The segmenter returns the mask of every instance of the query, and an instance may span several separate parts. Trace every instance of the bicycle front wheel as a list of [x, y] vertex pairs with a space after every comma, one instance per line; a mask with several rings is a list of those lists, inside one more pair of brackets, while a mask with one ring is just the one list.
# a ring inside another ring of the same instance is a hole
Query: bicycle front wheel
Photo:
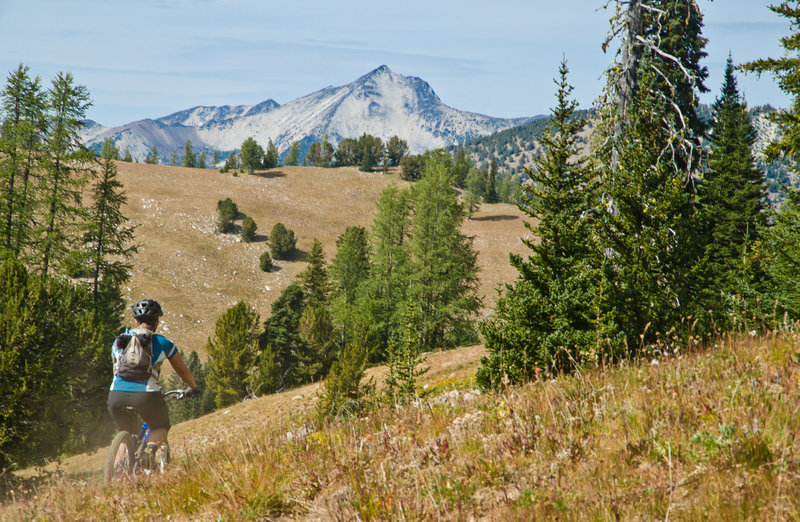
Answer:
[[104, 480], [105, 484], [109, 484], [115, 481], [131, 475], [133, 468], [135, 449], [131, 435], [125, 431], [117, 433], [112, 442], [110, 447], [104, 472]]

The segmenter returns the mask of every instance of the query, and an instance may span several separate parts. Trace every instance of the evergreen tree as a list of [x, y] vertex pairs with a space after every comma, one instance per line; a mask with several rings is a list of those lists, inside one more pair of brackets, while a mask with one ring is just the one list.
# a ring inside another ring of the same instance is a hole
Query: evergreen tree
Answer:
[[[641, 87], [629, 113], [629, 123], [626, 129], [626, 139], [617, 146], [617, 162], [606, 160], [602, 174], [603, 209], [596, 230], [601, 252], [606, 253], [597, 260], [603, 267], [602, 294], [607, 301], [599, 305], [604, 317], [598, 328], [608, 332], [608, 343], [614, 356], [631, 353], [640, 346], [653, 343], [659, 335], [670, 330], [688, 315], [704, 320], [706, 316], [697, 307], [698, 282], [698, 231], [702, 230], [697, 214], [692, 213], [693, 197], [686, 187], [686, 174], [667, 152], [671, 145], [663, 141], [663, 114], [670, 110], [652, 87], [653, 75], [640, 76]], [[699, 323], [698, 332], [708, 325]]]
[[191, 141], [188, 138], [184, 146], [184, 153], [182, 165], [183, 167], [194, 168], [196, 165], [196, 158], [195, 154], [192, 149]]
[[323, 305], [315, 305], [308, 301], [301, 316], [298, 326], [298, 332], [303, 344], [303, 350], [298, 353], [297, 364], [298, 362], [297, 373], [302, 382], [314, 382], [319, 380], [327, 374], [335, 357], [337, 336], [331, 315], [327, 308]]
[[697, 334], [710, 326], [698, 300], [703, 236], [694, 194], [703, 125], [695, 110], [699, 92], [705, 92], [706, 69], [700, 66], [706, 40], [701, 36], [702, 16], [695, 0], [655, 0], [651, 2], [617, 0], [617, 15], [612, 20], [612, 36], [622, 35], [621, 60], [609, 69], [609, 84], [599, 109], [600, 119], [596, 132], [598, 146], [591, 155], [597, 161], [601, 198], [592, 214], [598, 223], [593, 235], [599, 244], [594, 265], [603, 274], [596, 291], [596, 329], [604, 344], [603, 350], [617, 357], [651, 344], [661, 335], [679, 325], [681, 319], [690, 316], [698, 318]]
[[170, 166], [178, 166], [177, 151], [178, 150], [174, 150], [171, 157], [170, 162]]
[[273, 261], [270, 255], [269, 251], [264, 251], [259, 258], [259, 266], [262, 271], [266, 272], [270, 272], [273, 268]]
[[233, 221], [238, 214], [238, 206], [229, 198], [225, 198], [227, 199], [218, 201], [217, 206], [218, 213], [217, 226], [217, 232], [224, 233], [230, 232], [233, 228]]
[[304, 308], [304, 294], [302, 288], [294, 282], [287, 286], [271, 306], [271, 315], [264, 323], [264, 329], [260, 339], [260, 344], [263, 348], [259, 356], [257, 370], [249, 381], [255, 393], [272, 393], [302, 382], [303, 376], [298, 364], [299, 355], [306, 351], [304, 343], [299, 334], [300, 321]]
[[347, 166], [357, 165], [363, 156], [358, 140], [354, 138], [346, 138], [340, 141], [334, 154], [334, 166], [340, 167]]
[[298, 141], [293, 141], [284, 160], [284, 165], [289, 166], [296, 166], [299, 162], [300, 146]]
[[115, 160], [119, 160], [119, 152], [118, 148], [114, 145], [114, 140], [110, 138], [106, 138], [103, 142], [101, 147], [100, 154], [101, 159]]
[[358, 156], [359, 160], [359, 167], [361, 171], [368, 172], [382, 161], [383, 151], [383, 145], [381, 139], [365, 133], [358, 139], [358, 147], [360, 151]]
[[123, 158], [123, 161], [131, 163], [133, 162], [133, 159], [128, 146], [126, 146], [126, 149], [125, 154]]
[[46, 97], [38, 77], [30, 78], [28, 67], [20, 64], [16, 70], [10, 73], [0, 97], [2, 101], [0, 112], [3, 116], [0, 131], [0, 204], [2, 211], [0, 222], [0, 252], [5, 250], [15, 257], [25, 254], [34, 224], [34, 215], [37, 205], [34, 182], [43, 162], [43, 143], [46, 132]]
[[391, 404], [405, 404], [417, 398], [417, 378], [427, 372], [428, 368], [421, 367], [425, 360], [423, 355], [424, 337], [422, 314], [419, 304], [410, 299], [406, 306], [399, 341], [391, 343], [387, 361], [388, 373], [385, 383], [387, 398]]
[[320, 143], [315, 142], [310, 145], [303, 160], [303, 166], [322, 166], [322, 156], [321, 147]]
[[296, 242], [294, 231], [287, 229], [283, 223], [278, 222], [273, 227], [269, 235], [270, 249], [270, 253], [274, 259], [279, 259], [284, 260], [289, 258], [295, 250]]
[[368, 357], [367, 344], [359, 339], [355, 339], [346, 345], [338, 359], [332, 363], [331, 369], [324, 382], [321, 396], [316, 407], [318, 414], [322, 416], [341, 416], [356, 413], [362, 409], [361, 398], [372, 388], [369, 384], [365, 386], [361, 384]]
[[407, 280], [410, 270], [407, 240], [410, 232], [410, 217], [411, 209], [408, 191], [402, 190], [395, 186], [389, 186], [382, 191], [376, 204], [376, 215], [371, 227], [372, 259], [368, 293], [376, 306], [374, 323], [380, 331], [381, 343], [377, 358], [382, 359], [387, 352], [392, 334], [397, 332], [401, 321], [402, 305], [406, 299]]
[[257, 226], [252, 217], [246, 216], [242, 223], [241, 231], [241, 235], [242, 241], [246, 242], [250, 242], [254, 241], [256, 236]]
[[366, 228], [357, 226], [350, 226], [337, 239], [337, 253], [330, 266], [330, 273], [335, 282], [336, 294], [345, 296], [345, 301], [351, 305], [355, 303], [359, 286], [368, 279], [370, 270], [368, 236]]
[[[171, 423], [175, 424], [196, 418], [211, 412], [215, 407], [214, 395], [213, 391], [207, 387], [205, 375], [207, 370], [202, 363], [196, 351], [192, 350], [188, 357], [184, 356], [183, 352], [180, 353], [186, 362], [186, 365], [192, 374], [198, 387], [202, 390], [201, 396], [195, 400], [167, 401]], [[170, 389], [182, 389], [185, 385], [179, 376], [173, 372], [169, 379], [167, 386]]]
[[417, 155], [413, 155], [409, 156], [404, 156], [401, 160], [400, 164], [401, 168], [401, 178], [406, 181], [416, 181], [420, 176], [422, 168], [422, 158]]
[[368, 149], [363, 149], [361, 159], [359, 166], [359, 170], [363, 172], [371, 172], [374, 165], [372, 157]]
[[[698, 166], [700, 148], [699, 141], [704, 133], [704, 124], [697, 114], [698, 92], [708, 92], [703, 82], [708, 77], [708, 70], [699, 63], [706, 55], [704, 48], [707, 40], [701, 35], [703, 23], [702, 15], [696, 0], [615, 0], [617, 11], [612, 20], [611, 35], [622, 35], [621, 61], [609, 70], [610, 88], [607, 92], [615, 99], [604, 102], [607, 107], [613, 106], [614, 117], [607, 121], [613, 129], [608, 134], [611, 138], [610, 162], [616, 164], [619, 146], [624, 145], [627, 133], [626, 128], [630, 121], [629, 113], [635, 109], [643, 74], [649, 75], [648, 86], [651, 95], [657, 99], [662, 112], [660, 145], [673, 147], [675, 167], [686, 175]], [[605, 49], [613, 38], [609, 38], [604, 44]]]
[[100, 173], [92, 192], [91, 204], [88, 210], [84, 240], [91, 253], [92, 273], [92, 294], [97, 308], [101, 295], [101, 282], [104, 288], [119, 286], [128, 280], [131, 267], [129, 260], [139, 249], [134, 243], [134, 227], [127, 224], [127, 219], [121, 211], [126, 201], [122, 185], [117, 176], [117, 168], [114, 158], [116, 150], [110, 137], [105, 139], [100, 164]]
[[763, 174], [756, 166], [752, 151], [755, 135], [746, 106], [739, 94], [732, 61], [729, 55], [721, 95], [713, 104], [714, 117], [707, 171], [700, 189], [701, 205], [708, 235], [705, 251], [709, 276], [705, 286], [708, 302], [702, 308], [713, 311], [717, 325], [724, 327], [730, 312], [725, 302], [732, 294], [755, 301], [755, 293], [763, 282], [763, 274], [754, 250], [758, 248], [762, 233], [766, 228], [766, 188]]
[[782, 58], [764, 58], [743, 64], [741, 68], [746, 72], [761, 74], [766, 72], [771, 74], [776, 80], [780, 89], [792, 99], [791, 107], [784, 111], [773, 111], [768, 117], [777, 124], [781, 132], [780, 137], [769, 144], [764, 151], [765, 160], [771, 161], [780, 158], [786, 158], [794, 164], [800, 162], [800, 133], [797, 129], [800, 118], [800, 82], [796, 81], [800, 73], [800, 30], [800, 7], [787, 2], [783, 2], [768, 7], [771, 11], [787, 19], [793, 32], [788, 36], [779, 41], [784, 50]]
[[777, 302], [777, 311], [782, 312], [787, 312], [790, 318], [794, 320], [800, 319], [800, 268], [800, 190], [784, 187], [786, 198], [781, 208], [775, 216], [775, 223], [767, 232], [765, 241], [768, 273], [773, 282], [774, 295], [770, 301]]
[[215, 148], [213, 152], [212, 159], [212, 164], [211, 168], [217, 168], [217, 166], [219, 162], [219, 151]]
[[482, 171], [476, 167], [471, 167], [468, 172], [465, 182], [465, 202], [467, 206], [468, 215], [471, 216], [479, 208], [480, 202], [485, 193], [486, 184], [485, 181], [486, 177]]
[[323, 137], [321, 142], [312, 143], [309, 148], [304, 159], [303, 164], [308, 166], [321, 167], [330, 167], [334, 154], [333, 146], [329, 143], [327, 134], [323, 136]]
[[214, 392], [216, 406], [220, 408], [235, 403], [247, 396], [247, 378], [257, 356], [258, 350], [258, 334], [257, 330], [259, 319], [257, 312], [245, 302], [241, 301], [228, 309], [216, 322], [214, 338], [209, 338], [205, 349], [208, 355], [207, 378], [209, 388]]
[[557, 103], [541, 139], [543, 153], [535, 159], [535, 168], [527, 171], [533, 183], [524, 187], [523, 203], [521, 207], [534, 221], [524, 223], [533, 238], [522, 240], [532, 253], [525, 259], [518, 255], [511, 255], [511, 264], [520, 272], [516, 282], [508, 285], [496, 303], [494, 316], [480, 324], [489, 356], [482, 357], [482, 365], [477, 374], [478, 383], [484, 387], [497, 387], [526, 381], [534, 377], [537, 369], [559, 371], [571, 368], [594, 356], [586, 350], [594, 348], [594, 326], [591, 306], [593, 285], [592, 268], [586, 263], [592, 256], [589, 225], [585, 213], [593, 205], [591, 172], [579, 154], [579, 134], [585, 124], [585, 119], [574, 117], [578, 102], [569, 98], [573, 89], [568, 83], [566, 62], [562, 61], [559, 71]]
[[467, 152], [463, 147], [458, 149], [455, 157], [453, 169], [454, 181], [458, 187], [465, 187], [465, 183], [471, 167], [471, 162], [467, 156]]
[[159, 164], [160, 159], [159, 158], [158, 150], [156, 145], [153, 145], [150, 151], [147, 155], [145, 159], [145, 164]]
[[263, 148], [259, 145], [253, 137], [249, 137], [241, 144], [240, 152], [241, 168], [250, 174], [252, 174], [256, 168], [260, 168], [263, 162], [264, 152]]
[[324, 134], [320, 143], [320, 152], [319, 163], [314, 166], [326, 167], [330, 167], [332, 160], [333, 160], [334, 150], [333, 146], [330, 144], [329, 139], [327, 134]]
[[408, 145], [406, 141], [401, 139], [397, 136], [392, 136], [388, 141], [386, 147], [386, 153], [388, 164], [395, 167], [400, 165], [401, 160], [408, 152]]
[[[800, 163], [800, 99], [800, 83], [796, 80], [800, 74], [800, 7], [796, 3], [782, 2], [768, 8], [788, 21], [792, 32], [779, 41], [785, 52], [780, 58], [768, 58], [760, 59], [741, 65], [743, 71], [760, 74], [768, 72], [776, 79], [780, 89], [792, 99], [790, 109], [772, 112], [769, 117], [780, 129], [779, 137], [768, 144], [763, 153], [766, 160], [773, 161], [780, 158], [787, 160], [796, 172]], [[787, 312], [792, 319], [800, 319], [800, 289], [796, 283], [800, 278], [800, 210], [800, 194], [795, 187], [783, 186], [785, 201], [776, 216], [774, 224], [767, 234], [765, 243], [768, 275], [774, 280], [772, 301], [777, 303], [779, 311]]]
[[43, 182], [43, 191], [46, 207], [44, 213], [40, 235], [41, 239], [41, 272], [46, 275], [52, 261], [59, 261], [69, 249], [70, 237], [76, 226], [81, 212], [79, 204], [86, 181], [85, 171], [94, 156], [82, 144], [79, 132], [84, 125], [86, 111], [91, 104], [88, 92], [84, 86], [75, 85], [73, 76], [69, 73], [59, 73], [54, 80], [47, 94], [50, 117], [49, 131], [46, 142], [48, 157]]
[[264, 154], [263, 168], [268, 169], [276, 168], [279, 164], [279, 156], [278, 151], [270, 138], [265, 154]]
[[314, 237], [308, 260], [308, 265], [304, 271], [298, 275], [301, 287], [304, 292], [304, 299], [307, 306], [314, 307], [323, 306], [327, 303], [330, 290], [330, 284], [325, 263], [325, 259], [322, 244]]
[[97, 445], [110, 435], [110, 427], [103, 406], [107, 396], [108, 377], [112, 370], [108, 351], [114, 332], [103, 327], [119, 328], [119, 318], [111, 317], [103, 326], [91, 320], [91, 300], [84, 287], [74, 285], [62, 278], [32, 275], [18, 260], [6, 259], [0, 266], [0, 360], [0, 401], [4, 405], [0, 410], [0, 469], [6, 469], [12, 462], [22, 466], [41, 462], [46, 457], [52, 458], [66, 451], [86, 450], [87, 445]]
[[490, 162], [490, 168], [486, 180], [486, 188], [484, 198], [485, 203], [497, 203], [499, 200], [496, 189], [497, 167], [495, 158], [492, 158]]
[[197, 168], [203, 169], [207, 169], [206, 160], [207, 155], [206, 150], [202, 150], [199, 156], [197, 163]]
[[226, 173], [232, 170], [235, 170], [239, 168], [239, 163], [237, 154], [235, 152], [231, 152], [227, 157], [223, 167], [219, 172]]
[[412, 189], [412, 232], [409, 242], [409, 248], [413, 261], [409, 287], [410, 297], [421, 306], [421, 350], [428, 351], [437, 348], [453, 347], [460, 343], [475, 339], [475, 327], [472, 317], [480, 308], [480, 300], [477, 295], [478, 276], [477, 254], [472, 245], [472, 239], [461, 233], [460, 228], [465, 218], [465, 213], [457, 198], [457, 194], [454, 188], [449, 154], [433, 154], [426, 160], [422, 177]]

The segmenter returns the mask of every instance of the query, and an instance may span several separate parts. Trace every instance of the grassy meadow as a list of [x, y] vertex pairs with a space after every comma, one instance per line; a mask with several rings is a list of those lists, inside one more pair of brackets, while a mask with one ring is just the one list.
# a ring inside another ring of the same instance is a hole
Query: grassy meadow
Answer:
[[[431, 354], [420, 401], [401, 408], [378, 407], [359, 417], [319, 423], [311, 412], [314, 389], [297, 389], [284, 399], [284, 409], [259, 417], [252, 404], [269, 398], [249, 401], [224, 412], [177, 426], [172, 438], [206, 435], [205, 443], [184, 444], [167, 474], [139, 479], [130, 486], [103, 487], [97, 473], [54, 475], [37, 483], [35, 496], [21, 492], [15, 501], [4, 504], [1, 518], [45, 520], [238, 520], [285, 519], [326, 520], [531, 520], [535, 519], [598, 520], [796, 519], [800, 514], [799, 366], [800, 332], [790, 327], [761, 336], [745, 333], [720, 339], [705, 351], [677, 350], [616, 367], [590, 369], [577, 375], [539, 381], [501, 393], [483, 394], [474, 389], [473, 377], [481, 349]], [[236, 418], [250, 420], [247, 429], [237, 429]], [[455, 366], [446, 361], [460, 356], [464, 359]], [[372, 377], [380, 381], [381, 373], [373, 368]]]

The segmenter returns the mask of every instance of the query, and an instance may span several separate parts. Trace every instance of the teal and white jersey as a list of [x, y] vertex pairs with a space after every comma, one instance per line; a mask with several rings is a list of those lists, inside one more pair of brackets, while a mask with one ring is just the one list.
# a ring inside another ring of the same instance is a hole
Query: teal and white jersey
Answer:
[[[117, 363], [123, 350], [116, 348], [116, 343], [112, 343], [112, 359], [114, 363], [114, 378], [111, 385], [111, 390], [128, 392], [147, 392], [160, 391], [161, 388], [158, 383], [161, 366], [164, 360], [174, 357], [178, 352], [173, 342], [159, 334], [154, 334], [152, 338], [152, 365], [151, 374], [149, 378], [145, 380], [134, 381], [125, 379], [117, 375]], [[126, 329], [126, 334], [133, 334], [132, 330]]]

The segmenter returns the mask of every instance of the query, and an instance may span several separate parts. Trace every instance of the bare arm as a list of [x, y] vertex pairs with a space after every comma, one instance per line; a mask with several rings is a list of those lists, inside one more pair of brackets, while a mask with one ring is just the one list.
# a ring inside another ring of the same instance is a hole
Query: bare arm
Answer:
[[180, 353], [176, 353], [176, 355], [168, 359], [172, 367], [182, 380], [190, 387], [194, 389], [198, 387], [190, 371], [185, 364]]

